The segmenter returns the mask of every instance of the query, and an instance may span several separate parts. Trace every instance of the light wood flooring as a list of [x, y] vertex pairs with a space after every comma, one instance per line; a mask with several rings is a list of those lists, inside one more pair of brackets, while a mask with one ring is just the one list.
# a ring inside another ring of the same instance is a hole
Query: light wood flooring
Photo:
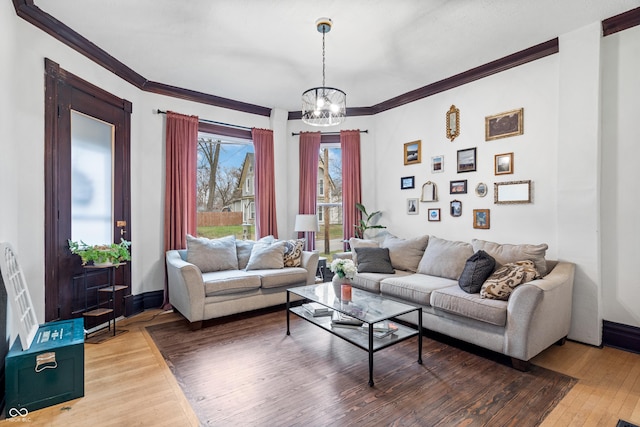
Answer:
[[[85, 397], [32, 412], [24, 419], [20, 420], [22, 425], [40, 426], [198, 426], [198, 421], [175, 379], [145, 329], [147, 325], [173, 321], [179, 318], [177, 314], [154, 309], [118, 322], [118, 327], [129, 331], [101, 344], [85, 344]], [[563, 426], [614, 426], [620, 418], [640, 425], [640, 355], [605, 347], [601, 349], [569, 341], [563, 346], [553, 346], [532, 360], [534, 364], [572, 376], [580, 380], [543, 422], [542, 427]], [[3, 420], [0, 425], [16, 425], [17, 420]]]

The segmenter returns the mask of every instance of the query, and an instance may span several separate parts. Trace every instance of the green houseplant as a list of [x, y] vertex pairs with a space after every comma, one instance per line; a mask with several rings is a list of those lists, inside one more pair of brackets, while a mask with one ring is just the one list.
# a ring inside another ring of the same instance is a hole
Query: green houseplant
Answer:
[[131, 242], [121, 239], [121, 243], [115, 243], [100, 245], [89, 245], [81, 240], [79, 242], [68, 240], [69, 248], [72, 253], [81, 256], [83, 266], [91, 262], [95, 265], [108, 265], [131, 260], [130, 249]]
[[361, 217], [358, 223], [354, 225], [355, 229], [355, 237], [363, 239], [365, 234], [366, 230], [371, 229], [385, 229], [387, 226], [379, 225], [375, 225], [371, 224], [371, 222], [375, 216], [382, 214], [380, 211], [375, 211], [371, 213], [368, 213], [365, 207], [359, 203], [354, 204], [361, 213]]

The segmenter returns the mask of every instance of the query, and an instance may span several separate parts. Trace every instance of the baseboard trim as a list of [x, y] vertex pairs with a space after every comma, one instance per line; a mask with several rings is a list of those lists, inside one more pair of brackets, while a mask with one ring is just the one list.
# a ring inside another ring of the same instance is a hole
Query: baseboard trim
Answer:
[[161, 290], [157, 291], [153, 291], [147, 292], [140, 294], [134, 295], [130, 297], [127, 305], [130, 310], [131, 311], [127, 310], [127, 316], [129, 316], [140, 313], [147, 309], [156, 308], [161, 307], [164, 299], [164, 292]]
[[603, 320], [603, 345], [640, 354], [640, 328], [636, 327]]

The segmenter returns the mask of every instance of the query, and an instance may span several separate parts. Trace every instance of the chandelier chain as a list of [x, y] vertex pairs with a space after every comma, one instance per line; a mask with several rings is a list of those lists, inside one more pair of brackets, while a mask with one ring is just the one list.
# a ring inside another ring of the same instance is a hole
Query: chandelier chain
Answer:
[[322, 71], [322, 86], [325, 87], [325, 41], [325, 37], [326, 31], [322, 31], [322, 60], [323, 64]]

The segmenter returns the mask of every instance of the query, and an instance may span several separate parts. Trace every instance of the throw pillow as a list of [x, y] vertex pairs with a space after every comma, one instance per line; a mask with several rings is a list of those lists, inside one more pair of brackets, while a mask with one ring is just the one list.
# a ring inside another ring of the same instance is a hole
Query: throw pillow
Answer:
[[532, 280], [539, 275], [535, 268], [535, 264], [529, 260], [512, 263], [508, 263], [496, 270], [484, 283], [481, 288], [480, 293], [481, 298], [493, 299], [506, 301], [517, 286]]
[[426, 235], [409, 239], [403, 239], [392, 235], [388, 235], [380, 246], [389, 249], [389, 255], [394, 269], [416, 272], [421, 259], [428, 244], [429, 236]]
[[430, 236], [426, 250], [418, 266], [418, 273], [458, 280], [465, 266], [466, 261], [474, 252], [471, 245], [468, 243], [457, 241], [451, 241]]
[[539, 274], [543, 276], [546, 275], [547, 271], [545, 256], [548, 245], [544, 244], [533, 245], [529, 244], [521, 244], [517, 245], [511, 244], [502, 244], [476, 239], [472, 239], [472, 243], [474, 251], [483, 250], [493, 257], [496, 261], [496, 265], [498, 268], [505, 264], [528, 259], [533, 261]]
[[217, 239], [210, 239], [202, 237], [198, 238], [187, 234], [187, 262], [191, 263], [197, 266], [203, 273], [217, 271], [238, 269], [238, 261], [236, 251], [235, 235]]
[[[238, 262], [238, 269], [246, 269], [246, 267], [250, 257], [252, 249], [256, 241], [252, 240], [236, 240], [236, 247]], [[272, 244], [275, 240], [274, 236], [268, 235], [258, 240], [258, 242], [263, 243], [267, 243]]]
[[389, 248], [381, 248], [361, 247], [355, 249], [359, 261], [357, 267], [357, 271], [361, 273], [365, 272], [374, 273], [396, 274], [390, 258]]
[[355, 248], [364, 247], [379, 247], [379, 243], [374, 240], [360, 239], [354, 237], [349, 239], [349, 243], [352, 253], [353, 253], [352, 257], [353, 263], [357, 266], [358, 261], [357, 260], [357, 255], [355, 252]]
[[466, 261], [463, 271], [458, 281], [458, 283], [461, 289], [468, 293], [478, 293], [481, 289], [483, 284], [493, 272], [495, 267], [495, 260], [483, 250], [479, 250]]
[[305, 240], [303, 239], [295, 239], [291, 240], [282, 241], [285, 243], [285, 250], [283, 259], [284, 267], [300, 267], [302, 258], [302, 254], [304, 246]]
[[276, 242], [272, 244], [256, 242], [253, 247], [246, 269], [247, 271], [251, 270], [268, 269], [279, 269], [284, 268], [284, 262], [285, 242]]

